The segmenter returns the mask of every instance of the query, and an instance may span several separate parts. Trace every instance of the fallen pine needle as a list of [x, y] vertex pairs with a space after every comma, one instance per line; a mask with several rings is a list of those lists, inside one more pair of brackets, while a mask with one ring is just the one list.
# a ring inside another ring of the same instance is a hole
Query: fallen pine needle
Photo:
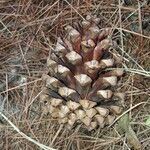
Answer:
[[15, 131], [16, 131], [23, 137], [29, 141], [35, 144], [41, 148], [45, 150], [57, 150], [55, 149], [54, 149], [45, 145], [38, 142], [25, 134], [18, 129], [6, 116], [1, 112], [0, 111], [0, 115], [12, 126]]

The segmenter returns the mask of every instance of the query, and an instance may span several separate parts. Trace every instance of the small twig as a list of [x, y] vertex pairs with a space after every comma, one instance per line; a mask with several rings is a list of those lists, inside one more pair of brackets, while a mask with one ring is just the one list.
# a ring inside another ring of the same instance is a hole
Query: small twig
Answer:
[[146, 104], [148, 102], [143, 102], [139, 103], [135, 105], [129, 109], [127, 110], [115, 119], [112, 123], [112, 124], [109, 125], [108, 128], [110, 127], [117, 121], [124, 115], [129, 112], [133, 109], [143, 104]]
[[137, 35], [138, 36], [144, 37], [145, 38], [150, 39], [150, 37], [148, 36], [146, 36], [142, 34], [132, 31], [122, 28], [117, 28], [115, 29], [122, 30], [125, 32], [126, 32]]
[[124, 68], [125, 71], [137, 74], [142, 75], [148, 77], [150, 77], [150, 72], [148, 71], [144, 71], [136, 69], [130, 68]]
[[[3, 26], [4, 27], [3, 31], [4, 30], [6, 29], [12, 36], [12, 33], [8, 28], [2, 21], [1, 19], [0, 22]], [[0, 31], [1, 31], [1, 30], [0, 29]]]
[[37, 79], [33, 81], [19, 85], [20, 86], [15, 86], [15, 87], [8, 89], [4, 91], [0, 92], [0, 94], [5, 93], [12, 90], [19, 88], [23, 86], [25, 86], [31, 84], [35, 82], [43, 80], [40, 78], [38, 79]]
[[31, 105], [39, 96], [43, 91], [40, 91], [31, 101], [26, 107], [25, 106], [24, 112], [27, 112], [28, 109]]
[[[150, 77], [150, 71], [145, 71], [137, 69], [132, 68], [128, 68], [126, 67], [121, 69], [125, 70], [124, 71], [137, 74], [142, 75], [148, 77]], [[116, 68], [107, 68], [106, 71], [114, 70]]]
[[86, 19], [72, 6], [67, 0], [63, 0], [77, 13], [84, 21]]
[[60, 125], [60, 126], [53, 139], [51, 143], [51, 147], [58, 136], [63, 127], [63, 125]]

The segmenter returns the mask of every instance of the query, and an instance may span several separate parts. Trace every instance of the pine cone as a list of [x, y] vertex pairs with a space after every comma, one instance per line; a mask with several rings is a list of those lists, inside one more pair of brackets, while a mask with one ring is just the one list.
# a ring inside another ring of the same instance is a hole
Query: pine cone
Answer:
[[[110, 48], [112, 45], [112, 41], [109, 35], [111, 30], [109, 29], [100, 30], [98, 26], [99, 20], [97, 17], [93, 17], [88, 15], [85, 20], [81, 22], [75, 29], [75, 27], [68, 25], [65, 29], [68, 35], [64, 38], [58, 38], [56, 45], [47, 61], [47, 66], [49, 71], [47, 75], [43, 75], [43, 79], [45, 82], [45, 87], [41, 96], [41, 100], [45, 111], [50, 113], [52, 118], [57, 119], [60, 124], [65, 124], [68, 128], [72, 128], [78, 124], [83, 124], [88, 130], [92, 130], [98, 127], [102, 128], [106, 125], [110, 124], [114, 121], [115, 117], [121, 113], [123, 108], [119, 102], [124, 99], [124, 94], [116, 92], [117, 82], [123, 74], [123, 70], [120, 68], [116, 68], [117, 64], [117, 61], [112, 54]], [[115, 68], [111, 70], [110, 67]]]

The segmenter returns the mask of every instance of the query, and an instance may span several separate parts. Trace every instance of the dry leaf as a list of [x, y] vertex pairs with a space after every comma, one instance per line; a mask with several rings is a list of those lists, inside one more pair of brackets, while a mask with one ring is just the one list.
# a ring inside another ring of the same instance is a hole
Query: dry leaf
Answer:
[[119, 121], [118, 128], [119, 126], [118, 131], [122, 133], [123, 132], [125, 133], [127, 140], [127, 141], [131, 146], [132, 148], [133, 146], [134, 150], [141, 150], [141, 144], [137, 137], [135, 132], [133, 130], [130, 124], [129, 116], [130, 115], [126, 114], [124, 116], [123, 115]]
[[145, 124], [150, 127], [150, 117], [149, 115], [145, 123]]

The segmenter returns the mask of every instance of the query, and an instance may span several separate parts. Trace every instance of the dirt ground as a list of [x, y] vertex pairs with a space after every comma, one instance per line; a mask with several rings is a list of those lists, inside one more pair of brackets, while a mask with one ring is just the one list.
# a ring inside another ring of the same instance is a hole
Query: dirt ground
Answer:
[[[0, 150], [36, 150], [41, 149], [50, 150], [54, 149], [65, 150], [127, 150], [133, 149], [142, 150], [150, 150], [150, 86], [150, 0], [0, 0]], [[123, 59], [123, 67], [126, 73], [125, 77], [121, 81], [120, 90], [126, 93], [126, 99], [124, 103], [125, 108], [123, 114], [119, 116], [115, 123], [111, 126], [89, 132], [80, 127], [70, 130], [59, 124], [48, 115], [44, 115], [40, 105], [39, 97], [43, 84], [41, 80], [41, 75], [47, 71], [46, 64], [47, 57], [56, 42], [57, 37], [64, 34], [64, 26], [72, 23], [81, 21], [88, 13], [97, 15], [100, 19], [99, 27], [103, 29], [107, 27], [114, 28], [113, 40], [117, 42], [116, 51]]]

